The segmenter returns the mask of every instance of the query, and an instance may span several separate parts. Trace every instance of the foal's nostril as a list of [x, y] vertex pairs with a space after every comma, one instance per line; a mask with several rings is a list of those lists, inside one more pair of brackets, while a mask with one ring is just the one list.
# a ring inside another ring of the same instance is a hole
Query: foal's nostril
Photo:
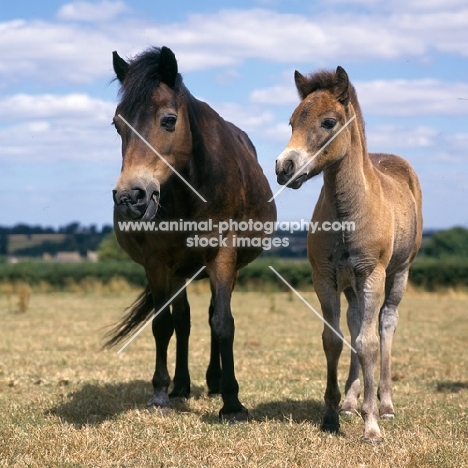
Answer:
[[288, 175], [292, 174], [294, 171], [294, 164], [292, 160], [287, 160], [284, 165], [284, 172]]

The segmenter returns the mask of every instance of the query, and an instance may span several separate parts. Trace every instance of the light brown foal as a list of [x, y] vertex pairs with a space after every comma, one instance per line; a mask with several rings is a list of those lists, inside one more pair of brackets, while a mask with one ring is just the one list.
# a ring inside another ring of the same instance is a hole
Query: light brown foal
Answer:
[[[378, 394], [380, 401], [380, 417], [387, 420], [394, 417], [391, 378], [391, 350], [393, 337], [398, 321], [398, 307], [406, 287], [409, 268], [420, 246], [422, 233], [422, 198], [418, 178], [408, 162], [398, 156], [386, 154], [367, 154], [363, 119], [355, 91], [344, 69], [339, 66], [335, 72], [322, 71], [306, 77], [295, 71], [295, 82], [302, 101], [291, 117], [292, 136], [286, 148], [275, 162], [278, 183], [297, 189], [306, 180], [323, 172], [324, 182], [312, 219], [320, 226], [327, 221], [336, 227], [344, 222], [354, 222], [354, 231], [317, 230], [308, 234], [308, 255], [312, 266], [314, 287], [319, 299], [324, 317], [340, 334], [340, 293], [344, 292], [348, 302], [347, 321], [351, 336], [351, 343], [356, 352], [351, 352], [351, 361], [341, 413], [356, 414], [360, 394], [359, 365], [362, 369], [364, 386], [362, 410], [365, 425], [363, 438], [369, 442], [380, 442], [382, 438], [378, 423], [379, 412], [374, 387], [374, 372], [379, 344], [376, 332], [377, 318], [379, 322], [381, 364]], [[326, 407], [322, 426], [324, 430], [335, 432], [339, 430], [340, 393], [337, 372], [338, 362], [344, 343], [329, 327], [324, 327], [322, 336], [327, 365]]]

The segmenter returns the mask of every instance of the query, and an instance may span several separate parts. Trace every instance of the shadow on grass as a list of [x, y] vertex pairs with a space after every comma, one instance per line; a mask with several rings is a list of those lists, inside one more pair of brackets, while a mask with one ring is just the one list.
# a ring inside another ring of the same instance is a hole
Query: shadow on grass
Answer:
[[[77, 390], [67, 395], [64, 400], [47, 411], [47, 414], [54, 415], [78, 428], [89, 425], [94, 426], [101, 424], [105, 421], [115, 419], [118, 415], [135, 408], [146, 409], [146, 403], [152, 394], [152, 387], [151, 382], [140, 380], [134, 380], [129, 382], [107, 383], [86, 383]], [[202, 387], [192, 386], [192, 396], [197, 398], [204, 392]], [[183, 400], [174, 399], [174, 407], [176, 411], [184, 408]]]
[[252, 416], [254, 420], [261, 422], [275, 420], [283, 422], [292, 422], [297, 424], [307, 422], [317, 426], [321, 425], [324, 408], [324, 402], [317, 400], [299, 400], [286, 399], [282, 400], [262, 403], [252, 410]]
[[437, 382], [437, 392], [452, 393], [457, 393], [461, 391], [462, 390], [468, 390], [468, 381], [441, 381]]
[[[321, 425], [324, 408], [324, 404], [320, 401], [316, 400], [298, 400], [286, 399], [284, 400], [262, 403], [255, 407], [249, 408], [249, 420], [259, 422], [276, 421], [299, 424], [302, 423], [309, 423], [317, 426]], [[200, 417], [203, 422], [209, 424], [219, 424], [218, 414], [206, 413], [208, 414], [200, 414]], [[222, 403], [219, 397], [221, 405]]]

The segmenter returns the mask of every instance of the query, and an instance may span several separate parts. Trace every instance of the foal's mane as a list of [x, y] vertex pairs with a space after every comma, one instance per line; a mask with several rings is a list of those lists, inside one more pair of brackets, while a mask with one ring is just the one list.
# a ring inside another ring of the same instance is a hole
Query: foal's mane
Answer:
[[[121, 106], [122, 113], [130, 118], [135, 115], [138, 109], [145, 105], [147, 106], [151, 101], [150, 97], [155, 88], [159, 86], [162, 80], [160, 68], [161, 47], [151, 47], [135, 57], [128, 62], [129, 67], [119, 91], [121, 98]], [[180, 74], [177, 74], [174, 90], [177, 92], [182, 83], [182, 78]]]
[[[328, 90], [334, 95], [337, 87], [337, 83], [336, 72], [331, 70], [319, 70], [318, 72], [312, 73], [306, 76], [306, 80], [301, 91], [306, 94], [302, 96], [302, 99], [308, 95], [318, 90]], [[363, 133], [365, 136], [365, 124], [360, 106], [358, 100], [356, 91], [353, 85], [349, 81], [348, 90], [350, 101], [352, 103], [356, 116], [356, 118], [360, 124]]]

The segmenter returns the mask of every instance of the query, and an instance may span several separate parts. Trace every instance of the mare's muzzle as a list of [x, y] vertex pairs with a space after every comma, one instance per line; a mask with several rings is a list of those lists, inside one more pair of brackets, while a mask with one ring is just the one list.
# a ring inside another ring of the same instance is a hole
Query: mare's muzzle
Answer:
[[116, 207], [123, 218], [132, 220], [139, 219], [146, 221], [153, 219], [157, 212], [159, 201], [159, 189], [154, 182], [150, 182], [146, 187], [142, 184], [137, 183], [133, 184], [130, 189], [119, 189], [113, 190], [113, 198]]

